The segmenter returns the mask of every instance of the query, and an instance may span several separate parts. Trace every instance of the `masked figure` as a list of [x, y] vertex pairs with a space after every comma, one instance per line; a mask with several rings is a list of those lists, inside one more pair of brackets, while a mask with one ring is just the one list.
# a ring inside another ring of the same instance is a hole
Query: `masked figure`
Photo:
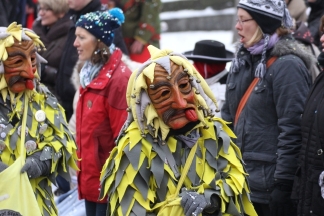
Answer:
[[[185, 57], [170, 50], [159, 50], [153, 46], [149, 46], [151, 58], [147, 61], [136, 71], [132, 73], [127, 89], [128, 117], [117, 140], [117, 145], [112, 151], [101, 173], [101, 197], [108, 195], [108, 208], [107, 215], [161, 215], [163, 206], [174, 195], [179, 204], [170, 215], [214, 215], [255, 215], [255, 211], [249, 199], [249, 188], [246, 180], [247, 174], [242, 164], [240, 151], [230, 139], [236, 137], [222, 119], [214, 117], [206, 102], [208, 98], [217, 106], [216, 100], [206, 82], [195, 68]], [[177, 192], [177, 183], [181, 185], [181, 190]], [[188, 173], [184, 171], [186, 166], [190, 167]], [[185, 177], [183, 183], [181, 183], [181, 176]]]
[[57, 210], [54, 201], [52, 192], [51, 183], [55, 183], [55, 178], [58, 174], [69, 180], [69, 175], [68, 170], [70, 165], [77, 170], [75, 163], [76, 155], [76, 146], [73, 138], [67, 127], [64, 111], [55, 98], [44, 85], [39, 82], [40, 78], [39, 72], [40, 64], [46, 62], [36, 51], [44, 46], [37, 35], [29, 29], [25, 29], [13, 22], [8, 28], [0, 27], [0, 132], [0, 173], [15, 162], [14, 161], [20, 156], [22, 127], [22, 116], [25, 110], [24, 105], [26, 99], [28, 101], [25, 136], [26, 161], [20, 172], [27, 174], [34, 193], [42, 215], [57, 215]]

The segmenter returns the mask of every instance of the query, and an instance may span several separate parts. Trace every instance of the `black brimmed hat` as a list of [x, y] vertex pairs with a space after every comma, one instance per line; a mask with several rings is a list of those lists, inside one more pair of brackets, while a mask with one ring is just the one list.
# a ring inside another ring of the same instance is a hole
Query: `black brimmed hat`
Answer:
[[222, 43], [218, 41], [212, 40], [204, 40], [200, 41], [197, 41], [195, 45], [194, 50], [185, 52], [182, 54], [189, 59], [197, 61], [218, 62], [227, 62], [231, 61], [234, 57], [234, 53], [225, 49], [225, 45]]

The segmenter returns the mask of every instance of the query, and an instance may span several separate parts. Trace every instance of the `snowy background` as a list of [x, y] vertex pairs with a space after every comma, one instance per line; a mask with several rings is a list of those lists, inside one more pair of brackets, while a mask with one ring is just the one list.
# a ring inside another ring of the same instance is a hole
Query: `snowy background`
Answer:
[[[236, 15], [236, 8], [230, 8], [222, 10], [215, 10], [208, 6], [205, 10], [184, 10], [168, 12], [164, 12], [160, 13], [161, 25], [161, 30], [162, 30], [160, 43], [160, 47], [163, 49], [168, 48], [177, 52], [184, 53], [182, 52], [193, 50], [196, 42], [202, 40], [210, 39], [219, 41], [223, 43], [227, 49], [233, 52], [236, 50], [233, 43], [233, 34], [236, 34], [236, 32], [230, 31], [189, 31], [171, 32], [167, 32], [167, 24], [163, 20], [175, 18], [179, 18], [177, 19], [192, 17], [207, 16], [225, 14], [229, 14]], [[180, 1], [178, 0], [161, 0], [163, 2]]]

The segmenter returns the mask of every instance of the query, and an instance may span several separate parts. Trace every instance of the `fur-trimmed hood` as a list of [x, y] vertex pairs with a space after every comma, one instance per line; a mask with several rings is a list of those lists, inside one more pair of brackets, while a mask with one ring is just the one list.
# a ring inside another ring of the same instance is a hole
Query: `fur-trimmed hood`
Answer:
[[[307, 48], [294, 39], [291, 35], [286, 35], [288, 36], [282, 36], [281, 38], [275, 45], [271, 51], [270, 56], [275, 56], [279, 57], [290, 54], [295, 55], [302, 59], [302, 60], [307, 68], [308, 69], [310, 69], [314, 64], [316, 65], [317, 64], [317, 60], [315, 56], [307, 50]], [[236, 42], [235, 45], [237, 52], [237, 53], [245, 49], [240, 42]]]
[[70, 79], [71, 83], [72, 83], [75, 90], [78, 90], [80, 86], [80, 81], [79, 74], [84, 64], [84, 61], [78, 60], [76, 64], [73, 69], [72, 75]]
[[298, 56], [304, 63], [308, 70], [309, 69], [315, 64], [316, 64], [317, 60], [312, 53], [308, 52], [306, 48], [301, 44], [299, 43], [294, 39], [290, 37], [283, 37], [283, 38], [279, 40], [272, 50], [270, 55], [272, 56], [276, 56], [278, 57], [290, 54]]

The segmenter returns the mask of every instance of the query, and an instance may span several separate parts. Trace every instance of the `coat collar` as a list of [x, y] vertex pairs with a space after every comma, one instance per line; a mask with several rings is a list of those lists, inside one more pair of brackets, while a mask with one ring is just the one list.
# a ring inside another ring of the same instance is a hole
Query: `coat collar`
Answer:
[[105, 87], [113, 74], [116, 70], [116, 69], [119, 65], [121, 61], [122, 53], [120, 49], [116, 48], [116, 49], [110, 57], [108, 61], [101, 69], [97, 77], [91, 81], [91, 83], [85, 88], [97, 89], [99, 90], [105, 88]]

